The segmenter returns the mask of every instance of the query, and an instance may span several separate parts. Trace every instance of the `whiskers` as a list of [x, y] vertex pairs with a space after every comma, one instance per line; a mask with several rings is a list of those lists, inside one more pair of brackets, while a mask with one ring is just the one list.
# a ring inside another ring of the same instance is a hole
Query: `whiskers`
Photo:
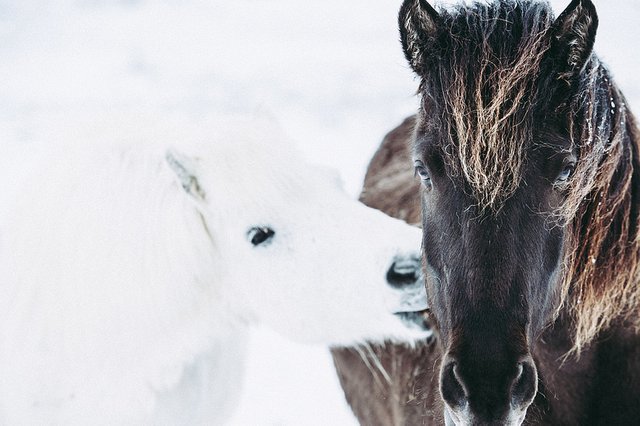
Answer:
[[391, 385], [392, 382], [389, 374], [384, 367], [380, 359], [369, 343], [362, 343], [353, 348], [357, 352], [369, 371], [370, 371], [377, 385], [382, 389], [387, 385]]

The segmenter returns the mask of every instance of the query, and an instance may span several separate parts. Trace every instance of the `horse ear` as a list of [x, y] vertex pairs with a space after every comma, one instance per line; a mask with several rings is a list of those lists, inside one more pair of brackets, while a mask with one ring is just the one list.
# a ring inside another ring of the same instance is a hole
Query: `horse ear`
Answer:
[[581, 72], [588, 61], [593, 49], [598, 23], [598, 18], [595, 7], [591, 0], [572, 0], [568, 7], [562, 12], [553, 25], [553, 30], [552, 48], [558, 61], [562, 65], [561, 78], [576, 76]]
[[165, 157], [166, 161], [170, 168], [175, 174], [178, 181], [186, 193], [199, 202], [205, 201], [205, 194], [200, 186], [196, 174], [196, 170], [197, 168], [195, 160], [178, 152], [172, 148], [166, 151]]
[[402, 46], [405, 56], [413, 70], [420, 76], [424, 76], [427, 70], [427, 63], [429, 58], [425, 56], [434, 46], [441, 27], [442, 18], [434, 8], [425, 0], [405, 0], [402, 5], [399, 14], [398, 20]]

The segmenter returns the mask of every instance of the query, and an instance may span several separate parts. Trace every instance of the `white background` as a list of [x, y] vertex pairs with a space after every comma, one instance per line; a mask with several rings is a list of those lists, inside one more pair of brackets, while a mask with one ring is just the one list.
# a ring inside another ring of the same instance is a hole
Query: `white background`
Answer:
[[[62, 0], [56, 1], [0, 0], [0, 139], [6, 163], [12, 148], [44, 140], [52, 128], [73, 126], [77, 119], [114, 110], [124, 111], [142, 108], [159, 115], [176, 111], [196, 116], [264, 111], [274, 116], [310, 159], [339, 168], [350, 194], [357, 194], [366, 165], [384, 134], [417, 107], [413, 94], [417, 85], [402, 55], [395, 22], [401, 0]], [[265, 329], [254, 331], [248, 369], [243, 381], [244, 395], [232, 425], [346, 425], [356, 423], [345, 404], [326, 348], [292, 345]], [[609, 65], [633, 107], [640, 102], [640, 58], [638, 54], [640, 6], [639, 0], [596, 0], [601, 22], [596, 49]], [[569, 1], [553, 0], [553, 6], [558, 14]]]

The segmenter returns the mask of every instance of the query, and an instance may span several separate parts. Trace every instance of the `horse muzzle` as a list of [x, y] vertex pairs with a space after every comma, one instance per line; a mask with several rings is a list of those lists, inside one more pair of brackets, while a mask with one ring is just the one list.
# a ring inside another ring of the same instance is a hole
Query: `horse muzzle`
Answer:
[[399, 300], [398, 307], [394, 309], [394, 313], [408, 328], [416, 328], [423, 331], [430, 330], [429, 319], [430, 312], [428, 306], [426, 291], [423, 275], [421, 269], [421, 262], [418, 256], [411, 255], [409, 256], [397, 256], [386, 274], [387, 283], [398, 292]]
[[530, 355], [523, 356], [517, 363], [515, 369], [511, 369], [515, 374], [488, 382], [466, 374], [464, 369], [460, 367], [459, 361], [454, 357], [447, 355], [444, 359], [441, 375], [440, 382], [442, 396], [445, 403], [445, 425], [466, 426], [520, 426], [524, 420], [527, 409], [532, 402], [537, 392], [537, 370]]

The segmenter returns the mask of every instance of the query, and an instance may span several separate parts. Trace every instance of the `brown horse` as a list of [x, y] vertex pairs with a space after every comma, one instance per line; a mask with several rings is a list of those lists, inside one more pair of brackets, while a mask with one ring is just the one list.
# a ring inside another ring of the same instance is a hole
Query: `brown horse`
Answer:
[[[640, 289], [638, 271], [640, 257], [640, 138], [634, 119], [608, 71], [592, 51], [598, 20], [591, 0], [574, 0], [556, 20], [546, 2], [503, 0], [436, 11], [424, 0], [404, 0], [399, 19], [402, 44], [410, 66], [421, 79], [419, 113], [388, 135], [369, 168], [362, 200], [415, 224], [422, 215], [424, 268], [436, 341], [414, 348], [391, 346], [370, 349], [366, 357], [349, 351], [334, 352], [337, 369], [351, 405], [363, 424], [454, 424], [459, 425], [582, 424], [625, 425], [640, 422]], [[420, 178], [418, 184], [412, 177], [412, 168]]]

